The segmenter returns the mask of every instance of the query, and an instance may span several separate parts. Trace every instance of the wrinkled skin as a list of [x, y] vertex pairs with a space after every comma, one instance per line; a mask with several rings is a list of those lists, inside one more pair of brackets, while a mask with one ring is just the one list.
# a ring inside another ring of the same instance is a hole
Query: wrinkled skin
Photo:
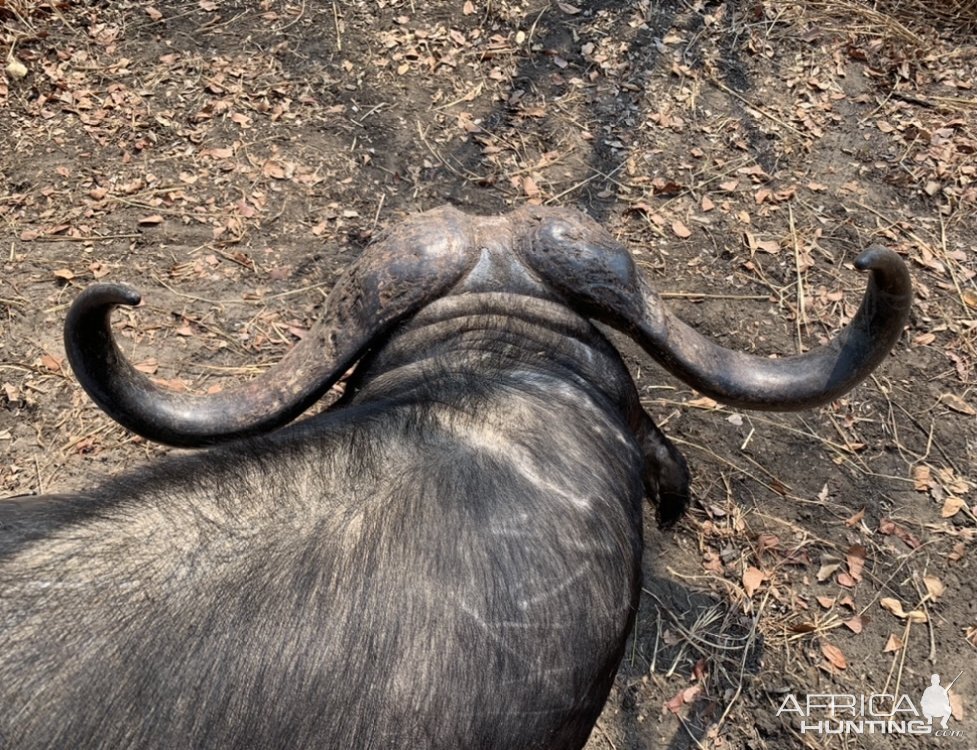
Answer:
[[[85, 495], [14, 499], [0, 504], [0, 736], [14, 748], [550, 748], [582, 748], [607, 696], [637, 606], [640, 583], [641, 500], [651, 497], [665, 526], [678, 518], [689, 500], [686, 461], [642, 410], [632, 381], [617, 352], [589, 318], [624, 330], [676, 375], [716, 398], [751, 408], [807, 408], [850, 389], [881, 361], [900, 333], [911, 301], [908, 275], [896, 255], [869, 249], [855, 264], [873, 272], [859, 315], [832, 344], [800, 357], [772, 361], [721, 349], [674, 318], [638, 274], [627, 251], [584, 216], [565, 210], [526, 208], [501, 218], [478, 218], [446, 208], [411, 218], [362, 255], [337, 284], [320, 322], [275, 369], [253, 382], [202, 398], [164, 391], [129, 366], [113, 343], [107, 319], [113, 305], [138, 302], [134, 290], [101, 284], [80, 295], [66, 323], [66, 348], [79, 379], [96, 402], [124, 425], [152, 439], [184, 446], [221, 445], [106, 482]], [[340, 403], [313, 418], [285, 427], [355, 363], [357, 368]]]

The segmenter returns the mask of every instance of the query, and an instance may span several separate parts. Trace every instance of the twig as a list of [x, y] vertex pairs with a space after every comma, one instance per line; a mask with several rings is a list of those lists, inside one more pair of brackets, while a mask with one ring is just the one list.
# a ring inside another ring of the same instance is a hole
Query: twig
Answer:
[[603, 726], [598, 723], [597, 728], [604, 739], [611, 748], [613, 750], [617, 750], [616, 746], [610, 738]]
[[151, 278], [172, 293], [180, 297], [209, 304], [213, 304], [215, 300], [200, 297], [179, 291], [174, 288], [163, 280], [159, 275], [154, 273]]
[[82, 236], [60, 235], [41, 235], [31, 240], [34, 242], [95, 242], [108, 240], [127, 239], [133, 239], [145, 236], [141, 234], [120, 234], [118, 235], [98, 235]]
[[680, 716], [676, 716], [681, 725], [685, 730], [689, 737], [699, 750], [706, 750], [706, 748], [702, 745], [700, 741], [693, 733], [689, 727], [684, 719]]
[[417, 126], [418, 132], [422, 142], [432, 155], [442, 163], [450, 172], [458, 177], [468, 181], [478, 181], [478, 176], [470, 173], [465, 175], [457, 169], [444, 158], [431, 144], [426, 138], [426, 134], [419, 120]]
[[696, 292], [665, 292], [659, 293], [659, 297], [666, 299], [709, 299], [732, 300], [743, 300], [766, 301], [770, 299], [770, 295], [745, 295], [715, 294]]
[[378, 224], [381, 211], [384, 204], [385, 198], [385, 192], [381, 191], [376, 211], [374, 216], [373, 221], [371, 228], [371, 232], [376, 229]]
[[337, 5], [335, 1], [332, 4], [333, 15], [336, 32], [337, 51], [342, 53], [342, 35], [340, 19], [339, 18]]
[[[306, 4], [305, 0], [302, 1], [298, 15], [291, 21], [276, 30], [276, 34], [280, 34], [292, 26], [299, 22], [304, 15], [306, 10]], [[335, 2], [334, 4], [334, 10], [335, 8]]]
[[793, 246], [795, 271], [797, 291], [797, 313], [795, 317], [795, 323], [797, 338], [797, 353], [803, 353], [804, 349], [802, 338], [802, 326], [806, 324], [805, 303], [805, 296], [800, 257], [800, 249], [797, 237], [793, 213], [790, 203], [787, 204], [788, 212], [789, 228]]
[[[900, 652], [900, 657], [898, 670], [896, 674], [896, 683], [892, 695], [899, 695], [901, 680], [904, 670], [904, 666], [906, 655], [908, 651], [908, 641], [911, 630], [912, 618], [907, 618], [904, 637]], [[892, 712], [894, 714], [895, 705]]]
[[742, 692], [743, 682], [743, 678], [746, 668], [746, 662], [751, 650], [751, 646], [755, 641], [759, 620], [762, 613], [771, 594], [771, 589], [768, 588], [759, 606], [753, 619], [751, 629], [742, 652], [737, 686], [733, 696], [730, 699], [723, 713], [718, 720], [716, 724], [716, 728], [721, 728], [730, 711]]
[[246, 262], [236, 257], [217, 248], [213, 248], [214, 252], [227, 260], [237, 264], [254, 273], [257, 273], [256, 265], [252, 259], [248, 258], [250, 262]]
[[939, 107], [932, 102], [898, 91], [893, 90], [890, 95], [893, 98], [912, 104], [922, 107], [932, 109], [936, 109]]
[[940, 251], [957, 293], [960, 304], [965, 311], [970, 311], [966, 303], [964, 294], [959, 282], [952, 263], [949, 257], [947, 249], [947, 241], [945, 221], [941, 213], [939, 217], [940, 225]]
[[623, 162], [606, 174], [596, 169], [592, 175], [584, 179], [560, 193], [544, 201], [544, 205], [550, 205], [566, 195], [583, 187], [593, 181], [601, 177], [605, 177], [605, 180], [609, 180], [626, 165]]
[[43, 486], [41, 474], [38, 460], [36, 453], [33, 458], [34, 463], [37, 486], [37, 495], [43, 494]]
[[763, 116], [802, 138], [808, 137], [802, 132], [750, 101], [734, 90], [713, 78], [709, 78], [709, 82], [723, 91], [739, 100], [744, 104], [758, 113]]

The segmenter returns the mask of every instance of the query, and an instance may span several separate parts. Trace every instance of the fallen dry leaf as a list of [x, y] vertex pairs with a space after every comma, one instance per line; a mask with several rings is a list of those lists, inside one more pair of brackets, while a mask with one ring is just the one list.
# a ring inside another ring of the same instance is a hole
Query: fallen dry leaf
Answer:
[[862, 572], [864, 568], [867, 551], [863, 545], [855, 544], [850, 547], [847, 556], [847, 561], [850, 575], [856, 581], [862, 580]]
[[762, 533], [757, 537], [756, 545], [757, 547], [757, 552], [761, 554], [769, 550], [775, 550], [779, 548], [780, 544], [780, 540], [778, 536], [772, 534]]
[[880, 599], [880, 605], [885, 609], [896, 616], [901, 619], [905, 619], [907, 616], [900, 601], [894, 598], [888, 597]]
[[680, 712], [683, 705], [690, 703], [701, 693], [703, 688], [701, 684], [697, 684], [679, 691], [676, 695], [664, 704], [663, 708], [671, 713], [676, 714]]
[[200, 156], [205, 156], [220, 159], [232, 158], [233, 154], [233, 149], [224, 147], [225, 148], [212, 148], [204, 149], [199, 152]]
[[283, 165], [275, 161], [269, 160], [262, 166], [262, 175], [273, 178], [273, 179], [282, 180], [286, 179], [286, 171]]
[[930, 575], [923, 578], [926, 589], [931, 599], [934, 600], [938, 599], [945, 591], [945, 586], [941, 580], [935, 576]]
[[816, 578], [820, 582], [824, 582], [833, 576], [835, 572], [839, 570], [842, 564], [836, 562], [824, 564], [819, 568]]
[[860, 523], [863, 519], [865, 515], [865, 509], [864, 507], [854, 515], [847, 519], [846, 518], [845, 525], [848, 527], [852, 527]]
[[859, 634], [862, 632], [865, 626], [869, 621], [867, 617], [862, 615], [857, 615], [844, 622], [845, 626], [849, 628], [853, 633]]
[[919, 465], [913, 468], [913, 476], [914, 486], [917, 491], [924, 492], [928, 491], [933, 485], [931, 467], [924, 465]]
[[770, 254], [775, 254], [781, 251], [780, 243], [775, 240], [758, 240], [750, 231], [744, 232], [744, 239], [751, 252], [760, 251]]
[[893, 535], [900, 539], [908, 546], [913, 549], [918, 548], [921, 543], [919, 539], [906, 529], [896, 524], [890, 519], [886, 518], [881, 520], [879, 526], [879, 531], [884, 535]]
[[971, 416], [977, 415], [977, 410], [958, 395], [951, 393], [945, 393], [940, 396], [939, 401], [947, 405], [947, 407], [956, 412]]
[[17, 80], [22, 79], [27, 75], [28, 71], [27, 67], [18, 59], [10, 55], [7, 65], [5, 67], [6, 73], [12, 78]]
[[177, 378], [171, 379], [165, 379], [153, 378], [152, 382], [165, 388], [177, 391], [184, 391], [188, 390], [187, 383], [181, 379]]
[[961, 722], [964, 718], [963, 698], [961, 694], [952, 691], [948, 694], [951, 709], [951, 713], [954, 719]]
[[687, 238], [691, 236], [692, 232], [684, 223], [679, 220], [674, 220], [671, 226], [673, 233], [680, 238]]
[[788, 630], [797, 633], [809, 633], [817, 631], [817, 627], [814, 623], [806, 622], [800, 622], [798, 623], [793, 623], [788, 626]]
[[855, 587], [857, 583], [856, 579], [847, 573], [843, 572], [839, 572], [836, 580], [838, 584], [842, 586], [847, 588], [851, 588]]
[[145, 226], [158, 225], [164, 221], [163, 217], [159, 214], [154, 214], [147, 216], [143, 217], [138, 220], [138, 225]]
[[927, 615], [921, 610], [913, 610], [905, 612], [900, 601], [890, 597], [880, 599], [880, 605], [885, 609], [901, 619], [907, 619], [913, 622], [921, 623], [927, 621]]
[[763, 582], [768, 579], [768, 575], [756, 567], [750, 566], [744, 572], [742, 577], [744, 588], [748, 596], [752, 597], [753, 595]]
[[842, 651], [837, 647], [825, 641], [821, 646], [822, 653], [831, 665], [840, 670], [847, 669], [847, 661]]
[[901, 637], [895, 634], [890, 634], [890, 635], [883, 649], [883, 653], [893, 652], [897, 652], [903, 648], [903, 641]]
[[44, 354], [40, 359], [41, 366], [51, 372], [58, 373], [63, 373], [63, 359], [50, 354]]
[[964, 508], [966, 507], [966, 503], [963, 499], [953, 496], [949, 496], [945, 501], [941, 510], [941, 517], [946, 518], [950, 518], [954, 516]]

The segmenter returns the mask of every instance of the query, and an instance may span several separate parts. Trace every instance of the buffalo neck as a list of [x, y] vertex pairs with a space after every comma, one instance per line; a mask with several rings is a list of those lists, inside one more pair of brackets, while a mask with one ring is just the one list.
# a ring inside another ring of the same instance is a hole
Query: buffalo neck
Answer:
[[360, 403], [382, 399], [407, 397], [413, 393], [440, 393], [443, 397], [460, 385], [544, 390], [556, 386], [574, 388], [593, 398], [607, 399], [631, 412], [637, 401], [631, 377], [616, 350], [594, 325], [558, 302], [520, 294], [481, 292], [455, 295], [434, 302], [396, 330], [384, 344], [367, 354], [350, 382], [347, 398]]

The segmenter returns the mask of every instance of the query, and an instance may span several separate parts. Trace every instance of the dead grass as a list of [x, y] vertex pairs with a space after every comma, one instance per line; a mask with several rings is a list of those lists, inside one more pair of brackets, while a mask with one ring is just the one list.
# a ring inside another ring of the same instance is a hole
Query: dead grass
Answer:
[[863, 0], [804, 0], [804, 5], [827, 18], [846, 21], [848, 29], [860, 34], [885, 36], [919, 48], [927, 46], [923, 35], [929, 37], [942, 33], [965, 39], [977, 31], [977, 0], [946, 0], [942, 2], [930, 2], [926, 0], [877, 0], [870, 2]]

